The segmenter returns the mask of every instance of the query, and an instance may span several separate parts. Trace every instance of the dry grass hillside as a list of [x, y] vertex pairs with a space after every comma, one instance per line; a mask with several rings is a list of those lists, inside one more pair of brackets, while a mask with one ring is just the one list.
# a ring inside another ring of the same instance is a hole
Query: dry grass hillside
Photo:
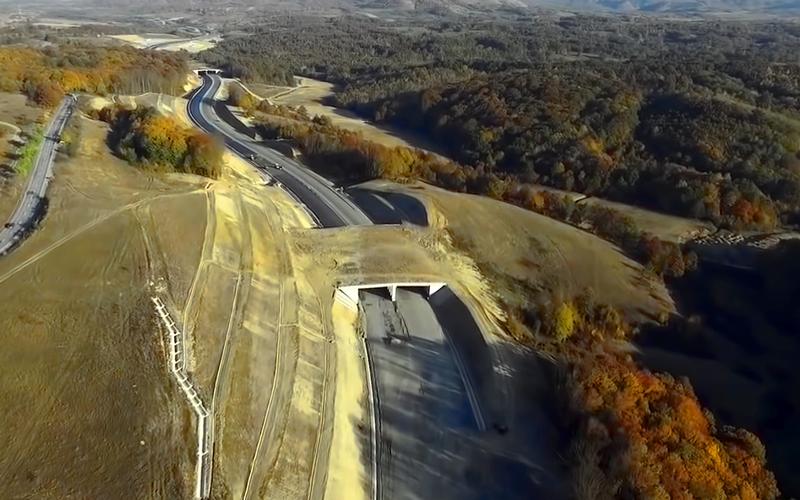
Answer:
[[382, 181], [373, 181], [357, 187], [392, 207], [401, 217], [416, 223], [427, 223], [429, 232], [450, 241], [455, 249], [474, 260], [494, 294], [510, 307], [521, 307], [533, 297], [541, 301], [557, 298], [568, 298], [589, 291], [599, 300], [627, 312], [634, 318], [653, 317], [675, 308], [663, 283], [648, 277], [639, 264], [623, 255], [616, 246], [589, 233], [533, 212], [483, 197], [455, 193], [424, 184], [400, 185]]
[[[4, 452], [0, 469], [0, 497], [62, 498], [65, 494], [91, 498], [184, 496], [189, 489], [190, 464], [182, 459], [188, 452], [189, 413], [167, 375], [164, 347], [149, 304], [149, 284], [164, 262], [153, 245], [153, 238], [190, 238], [204, 227], [205, 220], [184, 210], [203, 197], [203, 185], [145, 177], [113, 157], [104, 149], [104, 126], [86, 120], [84, 147], [74, 159], [56, 163], [57, 179], [51, 190], [49, 214], [38, 231], [14, 252], [0, 260], [0, 292], [5, 345], [0, 356], [3, 430], [0, 437]], [[165, 235], [149, 216], [156, 205], [163, 217], [184, 225], [183, 235]], [[171, 198], [185, 201], [183, 206], [158, 203]]]
[[[150, 303], [152, 294], [160, 294], [188, 335], [189, 368], [206, 403], [215, 407], [216, 423], [215, 495], [222, 497], [249, 489], [283, 492], [288, 485], [305, 492], [311, 486], [286, 473], [279, 479], [267, 473], [273, 466], [309, 475], [318, 449], [327, 449], [314, 433], [324, 422], [322, 411], [310, 415], [309, 408], [320, 407], [327, 371], [302, 372], [302, 365], [324, 366], [329, 344], [321, 335], [319, 311], [301, 317], [287, 253], [281, 251], [285, 224], [307, 228], [308, 218], [278, 189], [262, 187], [232, 157], [225, 178], [215, 182], [188, 175], [150, 175], [112, 156], [105, 144], [106, 124], [83, 119], [83, 142], [75, 158], [58, 160], [48, 214], [39, 229], [10, 255], [0, 260], [0, 305], [6, 346], [0, 354], [2, 411], [0, 497], [62, 498], [65, 494], [82, 498], [181, 498], [190, 496], [194, 479], [195, 418], [168, 372], [165, 339]], [[265, 441], [299, 439], [297, 448], [263, 447]], [[299, 340], [304, 331], [316, 344]]]

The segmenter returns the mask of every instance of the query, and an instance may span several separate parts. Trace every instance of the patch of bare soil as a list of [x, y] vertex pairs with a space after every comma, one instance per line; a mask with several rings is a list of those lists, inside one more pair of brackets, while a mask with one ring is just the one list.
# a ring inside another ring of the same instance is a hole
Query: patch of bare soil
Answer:
[[125, 95], [116, 95], [109, 98], [94, 96], [84, 96], [79, 101], [79, 105], [81, 109], [92, 110], [98, 110], [111, 105], [118, 104], [128, 108], [134, 108], [143, 106], [154, 108], [163, 114], [172, 116], [180, 120], [186, 127], [192, 127], [193, 125], [188, 116], [186, 99], [159, 93], [147, 93], [135, 96]]

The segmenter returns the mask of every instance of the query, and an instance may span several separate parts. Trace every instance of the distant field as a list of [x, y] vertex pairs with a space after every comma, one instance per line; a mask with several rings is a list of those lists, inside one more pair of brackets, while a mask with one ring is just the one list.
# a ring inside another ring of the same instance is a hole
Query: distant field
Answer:
[[327, 116], [338, 127], [362, 133], [366, 139], [391, 147], [402, 146], [423, 149], [436, 152], [435, 148], [421, 136], [391, 127], [372, 123], [347, 110], [324, 104], [324, 99], [334, 94], [335, 89], [332, 83], [312, 79], [304, 77], [298, 77], [299, 86], [293, 88], [269, 86], [265, 85], [248, 86], [253, 92], [262, 97], [269, 97], [272, 103], [295, 107], [304, 106], [311, 116], [318, 115]]
[[183, 38], [168, 34], [152, 33], [154, 34], [136, 34], [110, 35], [111, 38], [127, 43], [137, 48], [155, 48], [159, 50], [174, 51], [184, 50], [190, 53], [195, 53], [204, 51], [216, 45], [218, 38], [214, 36], [193, 38]]

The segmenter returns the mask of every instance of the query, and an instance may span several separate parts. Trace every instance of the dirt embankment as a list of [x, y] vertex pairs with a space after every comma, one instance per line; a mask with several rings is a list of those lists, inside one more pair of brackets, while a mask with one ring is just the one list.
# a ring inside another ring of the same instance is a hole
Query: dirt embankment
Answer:
[[370, 197], [370, 206], [385, 217], [428, 226], [427, 234], [437, 238], [441, 245], [468, 256], [488, 280], [482, 287], [511, 307], [522, 307], [534, 297], [544, 301], [551, 297], [568, 298], [589, 291], [602, 301], [629, 313], [635, 319], [656, 316], [675, 307], [663, 283], [648, 278], [639, 264], [623, 255], [619, 249], [607, 241], [574, 227], [535, 213], [483, 197], [450, 192], [424, 184], [400, 185], [382, 181], [374, 181], [354, 187], [357, 198]]

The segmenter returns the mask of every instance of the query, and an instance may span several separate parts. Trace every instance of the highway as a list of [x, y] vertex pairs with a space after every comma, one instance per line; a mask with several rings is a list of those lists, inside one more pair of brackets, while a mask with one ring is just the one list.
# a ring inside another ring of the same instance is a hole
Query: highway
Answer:
[[[373, 495], [378, 498], [427, 498], [433, 490], [445, 498], [510, 498], [529, 489], [512, 489], [513, 493], [503, 493], [509, 482], [496, 483], [500, 479], [508, 479], [508, 471], [496, 470], [501, 466], [507, 468], [509, 464], [484, 448], [499, 438], [496, 432], [487, 430], [465, 367], [450, 343], [426, 298], [413, 292], [400, 289], [396, 303], [371, 293], [363, 293], [361, 305], [367, 327], [368, 375], [372, 389], [369, 399], [377, 418], [371, 446], [374, 460]], [[252, 139], [218, 117], [212, 103], [223, 80], [218, 75], [203, 74], [203, 86], [189, 99], [188, 110], [191, 120], [205, 132], [221, 137], [228, 147], [263, 173], [279, 181], [314, 217], [322, 228], [373, 224], [346, 194], [336, 190], [331, 183], [302, 165]], [[386, 340], [404, 335], [400, 346]], [[472, 478], [466, 479], [476, 470], [485, 471]]]
[[535, 472], [513, 452], [506, 437], [492, 429], [488, 430], [474, 399], [468, 378], [459, 364], [459, 356], [426, 297], [412, 290], [398, 289], [395, 303], [378, 291], [361, 291], [361, 301], [376, 393], [379, 397], [379, 416], [380, 438], [377, 470], [380, 474], [376, 497], [382, 499], [415, 499], [436, 497], [441, 500], [515, 499], [529, 498], [535, 486], [529, 480]]
[[[349, 225], [370, 225], [371, 221], [346, 194], [336, 191], [332, 183], [295, 161], [237, 131], [218, 117], [213, 108], [213, 100], [222, 83], [222, 79], [217, 75], [203, 74], [203, 85], [190, 99], [188, 109], [189, 117], [196, 125], [207, 133], [221, 137], [229, 148], [261, 171], [279, 182], [300, 202], [309, 210], [323, 227], [339, 227]], [[260, 159], [252, 162], [251, 156]], [[274, 168], [277, 163], [282, 168]]]
[[50, 181], [53, 177], [53, 165], [61, 133], [73, 111], [77, 100], [72, 96], [67, 96], [59, 105], [45, 133], [44, 139], [33, 168], [29, 175], [28, 182], [15, 210], [4, 227], [0, 232], [0, 255], [5, 255], [15, 246], [20, 243], [35, 222], [46, 194]]

